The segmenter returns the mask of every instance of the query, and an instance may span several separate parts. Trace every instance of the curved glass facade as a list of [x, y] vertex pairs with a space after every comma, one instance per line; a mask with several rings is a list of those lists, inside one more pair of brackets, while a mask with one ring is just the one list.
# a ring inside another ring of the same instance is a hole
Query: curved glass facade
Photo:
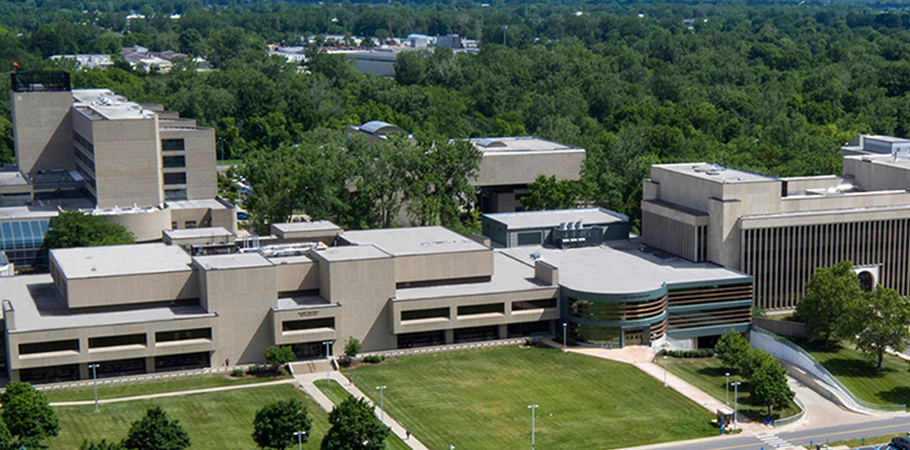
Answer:
[[574, 292], [567, 289], [563, 290], [564, 315], [568, 324], [568, 332], [573, 340], [583, 343], [607, 347], [621, 347], [627, 345], [648, 345], [652, 341], [661, 337], [665, 334], [667, 326], [667, 310], [668, 300], [666, 288], [662, 288], [652, 292], [621, 294], [609, 294]]

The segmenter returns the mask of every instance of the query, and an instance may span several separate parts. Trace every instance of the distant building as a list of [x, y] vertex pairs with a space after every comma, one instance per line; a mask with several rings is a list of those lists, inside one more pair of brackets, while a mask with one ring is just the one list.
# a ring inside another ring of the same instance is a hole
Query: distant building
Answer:
[[407, 135], [408, 139], [414, 142], [414, 138], [403, 129], [395, 125], [382, 121], [373, 120], [365, 123], [359, 126], [351, 125], [347, 127], [347, 131], [349, 134], [354, 133], [360, 133], [367, 137], [369, 141], [386, 140], [390, 135], [397, 134], [403, 134]]
[[67, 72], [12, 73], [11, 105], [16, 166], [0, 168], [0, 251], [6, 251], [8, 259], [18, 265], [42, 264], [41, 243], [49, 221], [63, 210], [82, 210], [126, 226], [139, 241], [160, 240], [165, 229], [222, 226], [233, 232], [237, 229], [233, 206], [216, 197], [214, 130], [197, 126], [194, 119], [180, 118], [177, 113], [166, 111], [160, 105], [138, 104], [104, 89], [71, 90]]
[[465, 48], [465, 47], [460, 36], [456, 34], [449, 34], [451, 35], [439, 36], [437, 40], [436, 46], [441, 47], [455, 49], [461, 49]]
[[104, 69], [113, 65], [113, 60], [109, 54], [71, 54], [67, 55], [54, 55], [49, 58], [54, 61], [67, 60], [75, 61], [75, 69], [88, 69], [99, 68]]
[[150, 52], [147, 48], [139, 46], [121, 48], [120, 56], [133, 67], [139, 70], [146, 71], [155, 71], [163, 73], [169, 72], [172, 67], [172, 60], [175, 58], [188, 58], [188, 55], [176, 52], [170, 50], [162, 52]]

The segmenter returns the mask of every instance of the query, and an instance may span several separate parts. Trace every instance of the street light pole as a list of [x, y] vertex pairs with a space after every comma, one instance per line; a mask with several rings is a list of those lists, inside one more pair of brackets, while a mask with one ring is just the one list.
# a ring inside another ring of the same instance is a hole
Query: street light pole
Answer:
[[563, 324], [563, 347], [564, 352], [566, 352], [567, 340], [567, 331], [566, 333], [567, 328], [567, 324], [565, 321]]
[[97, 391], [97, 386], [96, 369], [100, 366], [97, 364], [89, 364], [88, 368], [92, 369], [93, 385], [94, 395], [95, 413], [99, 412], [98, 398]]
[[532, 410], [531, 433], [531, 450], [535, 450], [535, 415], [536, 409], [539, 405], [533, 404], [527, 407]]
[[306, 431], [298, 431], [291, 433], [295, 436], [297, 436], [298, 440], [298, 450], [302, 450], [302, 436], [306, 435]]
[[376, 389], [380, 391], [380, 402], [381, 420], [384, 424], [384, 417], [383, 396], [383, 392], [386, 387], [387, 386], [383, 385], [381, 386], [377, 386]]
[[664, 370], [665, 374], [664, 379], [664, 387], [667, 387], [667, 356], [663, 356]]
[[738, 386], [742, 383], [740, 382], [736, 382], [731, 384], [734, 386], [734, 414], [733, 418], [734, 424], [734, 429], [736, 429], [738, 424], [737, 416], [738, 406]]
[[504, 25], [503, 28], [503, 46], [506, 46], [506, 31], [508, 27], [508, 25]]
[[730, 373], [728, 372], [726, 373], [725, 374], [725, 404], [729, 406], [729, 379]]

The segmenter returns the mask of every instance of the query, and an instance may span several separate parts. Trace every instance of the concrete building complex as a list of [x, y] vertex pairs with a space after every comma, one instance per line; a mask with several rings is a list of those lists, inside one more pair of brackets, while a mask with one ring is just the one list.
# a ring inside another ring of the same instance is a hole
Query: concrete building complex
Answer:
[[[163, 110], [161, 106], [134, 103], [105, 89], [71, 90], [67, 72], [12, 73], [11, 105], [16, 166], [0, 169], [0, 248], [17, 264], [33, 264], [48, 221], [61, 210], [77, 209], [103, 216], [128, 228], [139, 242], [161, 240], [161, 230], [215, 225], [236, 231], [233, 206], [216, 198], [214, 131], [210, 128], [198, 127], [193, 119], [180, 118], [176, 113]], [[29, 237], [34, 242], [23, 244]]]
[[704, 163], [664, 164], [652, 166], [650, 179], [645, 180], [642, 207], [642, 234], [644, 244], [695, 262], [708, 261], [754, 275], [756, 306], [768, 309], [791, 309], [805, 293], [806, 284], [816, 268], [847, 260], [853, 261], [867, 290], [878, 284], [898, 290], [903, 295], [910, 294], [910, 170], [904, 140], [877, 136], [859, 136], [844, 148], [843, 175], [789, 178], [772, 178]]
[[[87, 364], [100, 364], [100, 377], [235, 363], [262, 363], [264, 350], [271, 345], [289, 345], [299, 358], [322, 357], [327, 340], [337, 352], [351, 336], [361, 340], [364, 352], [558, 332], [565, 321], [571, 338], [586, 344], [607, 346], [648, 345], [667, 336], [687, 346], [709, 345], [712, 339], [728, 329], [746, 330], [750, 323], [751, 277], [710, 263], [695, 263], [641, 246], [639, 239], [629, 239], [627, 218], [609, 211], [594, 209], [485, 215], [483, 229], [509, 228], [486, 236], [468, 238], [440, 227], [346, 231], [328, 222], [275, 224], [267, 245], [252, 245], [247, 239], [233, 240], [228, 230], [213, 228], [167, 231], [164, 243], [51, 250], [50, 273], [0, 278], [7, 366], [10, 378], [38, 382], [88, 377]], [[521, 235], [533, 232], [546, 238], [531, 240]]]

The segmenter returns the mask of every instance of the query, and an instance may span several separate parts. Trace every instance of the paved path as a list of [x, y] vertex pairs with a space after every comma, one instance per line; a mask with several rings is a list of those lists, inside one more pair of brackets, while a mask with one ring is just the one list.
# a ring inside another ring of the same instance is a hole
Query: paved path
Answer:
[[[171, 397], [204, 393], [216, 392], [259, 387], [282, 384], [289, 384], [297, 381], [293, 379], [286, 379], [277, 381], [257, 383], [253, 383], [233, 386], [227, 386], [172, 392], [126, 397], [107, 399], [99, 399], [97, 403], [104, 404], [140, 400], [144, 400], [167, 397]], [[93, 399], [86, 401], [60, 402], [50, 403], [50, 406], [69, 406], [92, 405], [96, 402]]]
[[[303, 390], [314, 398], [317, 402], [325, 411], [330, 412], [335, 405], [314, 385], [314, 381], [327, 378], [325, 373], [311, 373], [307, 374], [295, 375], [295, 379], [299, 382]], [[399, 437], [402, 441], [412, 449], [417, 450], [430, 450], [424, 445], [412, 434], [409, 438], [404, 427], [387, 413], [384, 414], [380, 412], [378, 406], [374, 409], [378, 417], [383, 417], [383, 423], [389, 427], [393, 433]], [[337, 371], [332, 371], [329, 376], [353, 396], [357, 398], [363, 398], [372, 405], [372, 401], [355, 386], [351, 384], [349, 379], [345, 377]]]

